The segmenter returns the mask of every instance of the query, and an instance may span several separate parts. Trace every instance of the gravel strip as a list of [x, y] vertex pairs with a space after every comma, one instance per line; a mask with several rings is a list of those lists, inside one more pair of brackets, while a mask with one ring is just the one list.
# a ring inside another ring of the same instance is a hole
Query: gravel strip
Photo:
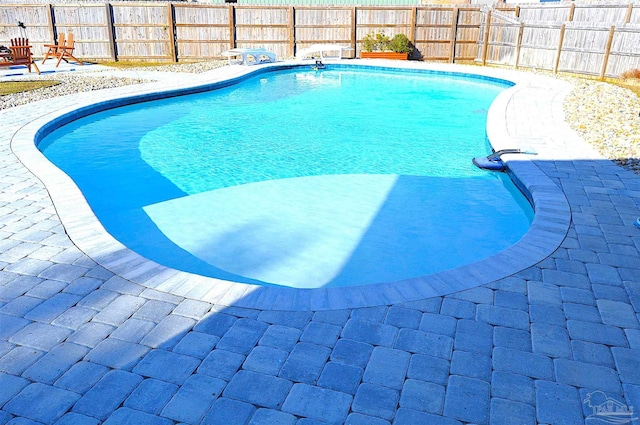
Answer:
[[[621, 166], [640, 175], [640, 98], [630, 90], [608, 83], [586, 79], [563, 76], [557, 76], [573, 83], [574, 88], [564, 101], [564, 110], [567, 123], [586, 141], [592, 145], [604, 156], [614, 161]], [[71, 93], [84, 92], [146, 82], [148, 80], [107, 76], [100, 76], [100, 72], [93, 73], [64, 73], [35, 77], [34, 79], [56, 80], [62, 83], [56, 86], [4, 96], [0, 96], [0, 110], [44, 99]], [[186, 73], [200, 73], [225, 65], [226, 61], [210, 61], [203, 62], [125, 69], [129, 71], [156, 71]]]
[[604, 156], [614, 161], [623, 167], [635, 173], [640, 175], [640, 97], [630, 90], [612, 84], [591, 80], [575, 78], [570, 80], [574, 85], [574, 89], [566, 98], [564, 104], [565, 119], [569, 125]]
[[29, 80], [51, 80], [61, 82], [57, 85], [24, 92], [0, 96], [0, 110], [9, 108], [41, 100], [60, 96], [73, 93], [85, 92], [122, 86], [141, 83], [146, 81], [141, 79], [137, 79], [97, 76], [95, 72], [91, 77], [88, 73], [83, 74], [65, 73], [61, 73], [56, 75], [35, 76]]
[[[85, 92], [147, 82], [150, 80], [139, 78], [123, 78], [106, 75], [101, 71], [94, 72], [74, 73], [75, 72], [35, 75], [31, 76], [29, 80], [49, 80], [61, 82], [58, 85], [26, 92], [0, 96], [0, 110], [58, 96], [74, 93]], [[228, 62], [225, 61], [210, 61], [204, 62], [132, 68], [123, 69], [123, 71], [154, 71], [178, 73], [200, 73], [223, 66]], [[12, 81], [11, 79], [2, 80], [5, 81]], [[13, 81], [20, 81], [18, 78]]]

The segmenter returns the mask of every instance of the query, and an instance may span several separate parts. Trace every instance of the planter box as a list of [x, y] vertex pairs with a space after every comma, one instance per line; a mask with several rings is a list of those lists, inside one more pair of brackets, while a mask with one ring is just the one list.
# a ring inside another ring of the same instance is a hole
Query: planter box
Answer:
[[370, 58], [371, 59], [382, 59], [403, 60], [408, 60], [409, 53], [382, 52], [366, 52], [362, 51], [360, 54], [362, 59]]

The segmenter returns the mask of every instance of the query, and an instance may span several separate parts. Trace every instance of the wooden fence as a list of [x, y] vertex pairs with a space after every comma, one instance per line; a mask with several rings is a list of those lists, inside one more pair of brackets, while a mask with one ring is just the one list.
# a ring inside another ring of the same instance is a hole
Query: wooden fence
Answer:
[[[20, 36], [28, 36], [36, 56], [44, 54], [43, 44], [52, 42], [59, 32], [73, 32], [76, 40], [76, 54], [84, 59], [187, 61], [220, 58], [223, 51], [233, 47], [265, 47], [282, 57], [292, 57], [298, 49], [317, 43], [339, 43], [353, 48], [353, 55], [359, 52], [361, 40], [368, 32], [383, 31], [390, 35], [403, 32], [415, 45], [420, 58], [427, 60], [470, 61], [475, 60], [481, 17], [480, 7], [357, 7], [204, 5], [189, 3], [162, 4], [158, 3], [109, 3], [105, 4], [84, 3], [55, 5], [0, 5], [0, 41]], [[18, 22], [24, 23], [25, 28], [17, 27]]]
[[523, 67], [613, 76], [632, 68], [640, 68], [640, 4], [578, 4], [574, 3], [478, 6], [469, 5], [393, 6], [288, 6], [208, 5], [189, 3], [123, 3], [35, 4], [0, 4], [0, 44], [14, 37], [29, 37], [36, 57], [44, 54], [43, 45], [56, 39], [59, 33], [73, 32], [76, 40], [76, 56], [88, 60], [148, 60], [172, 62], [219, 59], [223, 51], [233, 47], [265, 47], [283, 58], [292, 57], [297, 50], [315, 43], [335, 43], [353, 47], [352, 55], [359, 55], [362, 40], [369, 32], [382, 31], [389, 35], [404, 33], [417, 47], [413, 58], [434, 61], [461, 62], [475, 61]]
[[[482, 29], [484, 37], [478, 44], [478, 58], [483, 64], [488, 63], [549, 70], [555, 72], [566, 72], [615, 77], [628, 70], [640, 68], [640, 5], [600, 5], [596, 4], [578, 5], [572, 3], [555, 5], [545, 7], [540, 5], [526, 8], [518, 8], [510, 13], [494, 10], [487, 11], [483, 17]], [[555, 21], [545, 20], [552, 17]]]

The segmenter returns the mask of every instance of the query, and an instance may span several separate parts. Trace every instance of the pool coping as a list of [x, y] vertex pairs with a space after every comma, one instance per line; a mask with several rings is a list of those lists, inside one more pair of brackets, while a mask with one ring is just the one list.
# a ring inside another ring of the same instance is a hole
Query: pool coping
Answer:
[[[533, 143], [539, 156], [517, 155], [502, 156], [514, 179], [531, 199], [535, 212], [534, 219], [528, 232], [512, 246], [490, 257], [458, 268], [420, 277], [394, 282], [347, 287], [308, 289], [254, 285], [217, 279], [180, 271], [157, 264], [128, 249], [109, 234], [94, 215], [79, 189], [68, 176], [45, 158], [36, 147], [34, 141], [43, 132], [64, 122], [67, 115], [79, 109], [89, 113], [105, 103], [135, 97], [139, 101], [198, 91], [213, 85], [224, 85], [258, 72], [300, 65], [294, 61], [251, 67], [233, 66], [207, 72], [191, 79], [173, 84], [145, 84], [93, 92], [89, 100], [85, 93], [40, 102], [46, 112], [34, 118], [15, 133], [11, 141], [11, 148], [20, 161], [45, 185], [67, 234], [77, 247], [100, 265], [123, 278], [137, 284], [176, 295], [222, 305], [271, 310], [333, 310], [392, 304], [445, 295], [483, 285], [512, 275], [538, 263], [552, 254], [566, 237], [571, 220], [570, 208], [562, 190], [536, 165], [536, 161], [548, 159], [546, 148], [557, 142], [547, 135], [537, 138], [519, 136], [509, 129], [508, 117], [513, 111], [513, 97], [531, 94], [536, 98], [547, 98], [547, 105], [536, 103], [531, 107], [556, 109], [554, 126], [562, 129], [558, 135], [570, 130], [557, 110], [559, 102], [569, 90], [570, 84], [545, 76], [508, 70], [459, 65], [416, 62], [401, 63], [372, 60], [349, 60], [338, 63], [370, 67], [419, 69], [469, 74], [512, 81], [515, 85], [501, 92], [490, 107], [487, 119], [487, 134], [494, 149], [513, 148], [529, 149]], [[541, 91], [549, 96], [537, 96]], [[529, 111], [517, 111], [524, 115]]]

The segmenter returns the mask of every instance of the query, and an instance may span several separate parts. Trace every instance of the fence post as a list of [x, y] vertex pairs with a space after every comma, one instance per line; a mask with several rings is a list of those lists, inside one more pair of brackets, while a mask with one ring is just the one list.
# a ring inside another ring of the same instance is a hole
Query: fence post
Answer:
[[625, 24], [629, 24], [630, 22], [633, 11], [633, 3], [630, 3], [627, 8], [627, 10], [625, 18]]
[[567, 20], [571, 22], [574, 18], [575, 8], [575, 3], [571, 3], [569, 13], [568, 19]]
[[[416, 28], [417, 20], [417, 7], [412, 7], [411, 10], [410, 23], [409, 21], [410, 32], [408, 38], [410, 42], [414, 45], [414, 51], [415, 51]], [[414, 52], [411, 52], [409, 58], [411, 59], [413, 56]]]
[[167, 6], [168, 29], [168, 33], [169, 41], [168, 39], [169, 55], [170, 59], [175, 63], [178, 61], [177, 54], [177, 50], [175, 33], [175, 29], [174, 8], [172, 3], [168, 3]]
[[117, 61], [117, 54], [113, 24], [113, 16], [112, 7], [110, 3], [105, 3], [105, 17], [107, 29], [108, 43], [108, 48], [110, 57], [113, 62]]
[[50, 35], [50, 39], [55, 45], [57, 41], [56, 38], [55, 25], [54, 14], [53, 5], [48, 3], [47, 8], [47, 12], [48, 26]]
[[412, 44], [413, 43], [414, 43], [416, 38], [416, 34], [417, 14], [417, 7], [413, 7], [411, 10], [411, 14], [409, 26], [410, 26], [410, 32], [409, 37], [408, 37]]
[[553, 71], [554, 74], [557, 74], [559, 65], [560, 57], [562, 52], [562, 48], [564, 36], [565, 32], [566, 24], [563, 23], [560, 28], [560, 32], [558, 46], [555, 59]]
[[296, 44], [295, 33], [295, 6], [290, 6], [288, 11], [289, 27], [288, 31], [289, 33], [289, 56], [295, 56], [295, 48]]
[[611, 26], [610, 29], [609, 34], [606, 45], [603, 60], [603, 62], [600, 74], [600, 79], [604, 79], [607, 67], [611, 49], [615, 32], [615, 26]]
[[484, 31], [483, 38], [482, 61], [482, 65], [484, 66], [486, 65], [486, 61], [488, 50], [488, 45], [490, 29], [491, 15], [491, 10], [488, 10], [486, 14]]
[[351, 20], [351, 46], [353, 50], [353, 57], [356, 58], [357, 56], [357, 7], [353, 5], [352, 9]]
[[455, 60], [455, 56], [456, 44], [458, 25], [459, 15], [459, 7], [454, 7], [452, 15], [452, 21], [450, 39], [450, 49], [449, 62], [454, 64]]
[[519, 64], [520, 53], [521, 49], [523, 35], [524, 29], [524, 22], [521, 22], [520, 25], [518, 34], [517, 38], [516, 49], [516, 54], [514, 67], [517, 69]]
[[235, 5], [233, 4], [229, 4], [229, 48], [232, 49], [236, 47], [235, 30]]

